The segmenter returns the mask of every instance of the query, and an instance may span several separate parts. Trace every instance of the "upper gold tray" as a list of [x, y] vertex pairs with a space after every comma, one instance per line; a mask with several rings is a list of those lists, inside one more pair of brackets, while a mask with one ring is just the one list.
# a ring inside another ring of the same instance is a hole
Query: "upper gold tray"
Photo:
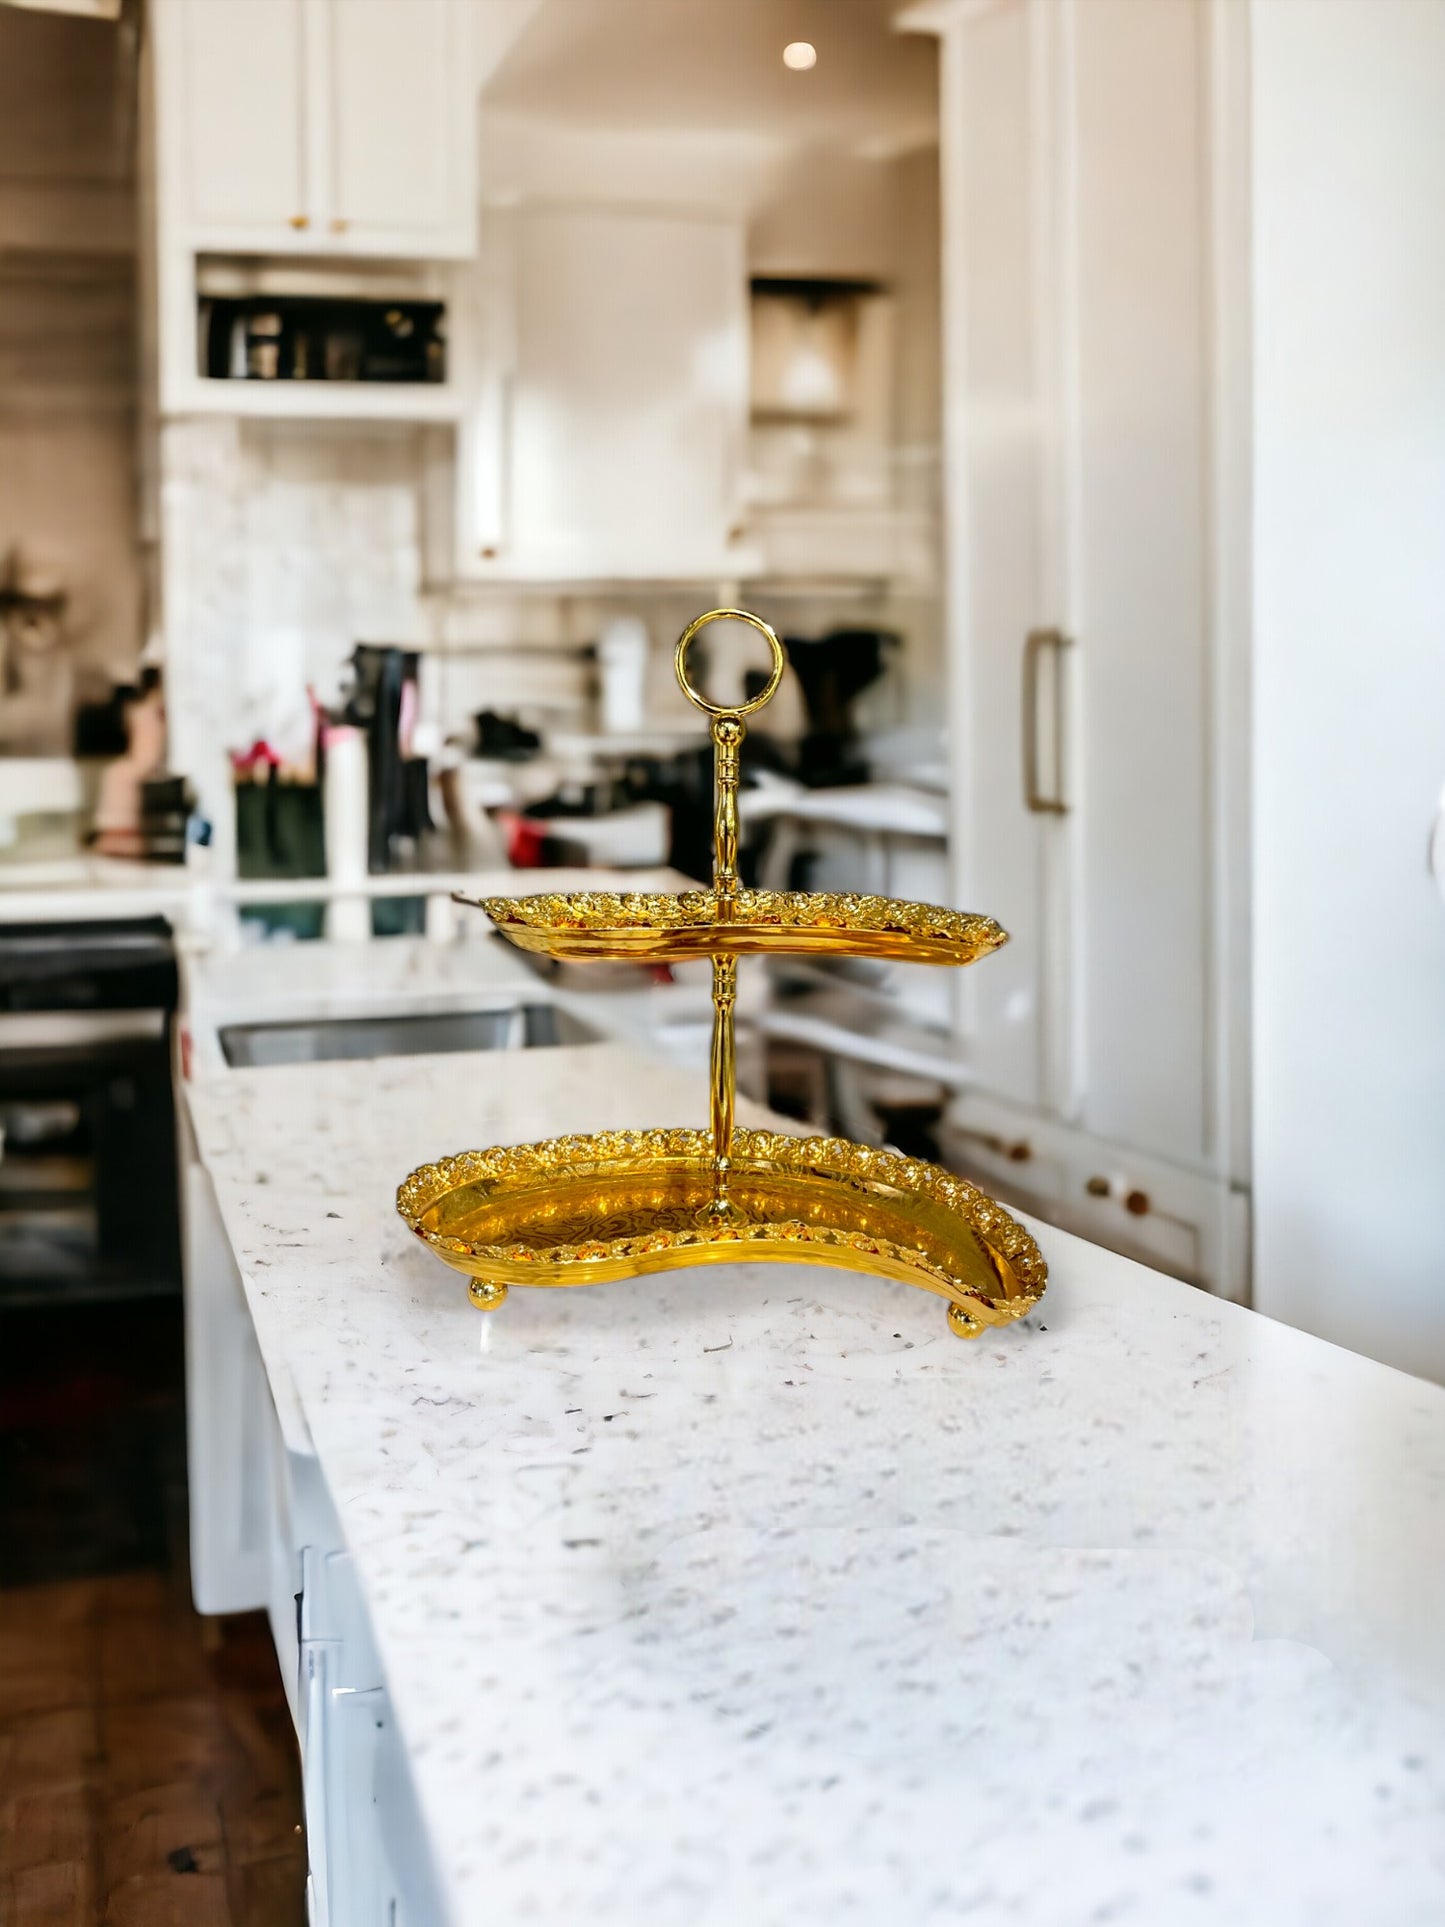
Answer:
[[731, 915], [720, 917], [717, 891], [701, 890], [672, 894], [588, 892], [456, 900], [483, 908], [506, 938], [520, 948], [556, 958], [671, 963], [699, 958], [767, 953], [792, 955], [814, 953], [950, 965], [968, 964], [1007, 941], [1006, 932], [990, 917], [872, 895], [783, 892], [743, 889], [731, 899]]

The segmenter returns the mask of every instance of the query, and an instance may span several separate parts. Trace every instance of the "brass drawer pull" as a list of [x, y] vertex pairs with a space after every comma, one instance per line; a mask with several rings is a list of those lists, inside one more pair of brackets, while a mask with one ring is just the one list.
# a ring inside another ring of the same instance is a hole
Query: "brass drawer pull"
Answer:
[[1032, 1146], [1027, 1138], [1009, 1139], [999, 1134], [975, 1128], [955, 1127], [949, 1134], [958, 1138], [976, 1143], [994, 1155], [1014, 1163], [1029, 1162], [1032, 1157]]
[[1102, 1175], [1095, 1175], [1085, 1179], [1084, 1190], [1088, 1196], [1101, 1199], [1116, 1198], [1126, 1212], [1137, 1217], [1149, 1215], [1153, 1209], [1152, 1200], [1148, 1192], [1136, 1187], [1126, 1189]]

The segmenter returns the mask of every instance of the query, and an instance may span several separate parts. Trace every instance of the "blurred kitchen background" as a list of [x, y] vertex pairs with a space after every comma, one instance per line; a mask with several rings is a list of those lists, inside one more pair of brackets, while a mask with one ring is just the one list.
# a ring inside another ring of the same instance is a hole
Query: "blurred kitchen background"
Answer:
[[[174, 1192], [168, 1064], [185, 1053], [185, 959], [229, 953], [273, 974], [296, 946], [332, 945], [332, 979], [365, 981], [383, 947], [488, 943], [451, 891], [506, 869], [706, 874], [710, 772], [705, 733], [672, 682], [672, 640], [703, 607], [746, 605], [786, 637], [790, 674], [744, 754], [747, 880], [918, 897], [996, 914], [1014, 941], [963, 981], [917, 968], [747, 971], [740, 1067], [748, 1091], [815, 1125], [938, 1158], [1049, 1221], [1414, 1370], [1445, 1376], [1445, 925], [1425, 846], [1445, 769], [1445, 249], [1440, 8], [1418, 0], [412, 0], [39, 0], [0, 6], [0, 936], [1, 1296], [17, 1306], [179, 1288], [175, 1224], [127, 1225], [125, 1200]], [[701, 980], [650, 1044], [702, 1062], [708, 1004]], [[657, 987], [622, 969], [592, 990], [620, 1012]], [[714, 689], [743, 689], [749, 658], [709, 652]]]

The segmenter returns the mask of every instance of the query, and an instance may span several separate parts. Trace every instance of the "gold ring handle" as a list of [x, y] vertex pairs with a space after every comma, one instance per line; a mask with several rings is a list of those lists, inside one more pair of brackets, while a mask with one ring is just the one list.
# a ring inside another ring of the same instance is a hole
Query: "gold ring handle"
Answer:
[[[679, 638], [675, 652], [675, 673], [683, 692], [696, 707], [712, 717], [741, 717], [753, 713], [770, 701], [780, 685], [786, 662], [782, 644], [771, 626], [755, 614], [737, 608], [722, 608], [706, 612], [690, 623]], [[772, 667], [768, 681], [759, 694], [739, 706], [718, 706], [709, 701], [694, 687], [687, 674], [686, 653], [691, 643], [706, 625], [722, 619], [735, 620], [751, 627], [766, 639], [771, 653]]]

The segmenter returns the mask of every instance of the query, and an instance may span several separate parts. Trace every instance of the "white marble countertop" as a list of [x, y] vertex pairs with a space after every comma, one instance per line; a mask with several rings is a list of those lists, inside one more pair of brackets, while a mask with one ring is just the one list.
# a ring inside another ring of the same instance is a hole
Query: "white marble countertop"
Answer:
[[182, 865], [147, 862], [78, 853], [74, 856], [35, 861], [0, 861], [0, 923], [71, 921], [93, 918], [122, 919], [174, 914], [187, 908], [197, 893], [197, 874]]
[[742, 1265], [580, 1291], [518, 1291], [489, 1318], [392, 1213], [393, 1186], [414, 1164], [455, 1149], [570, 1130], [702, 1119], [705, 1079], [609, 1047], [199, 1074], [190, 1105], [268, 1361], [284, 1359], [355, 1559], [455, 1927], [491, 1921], [669, 1927], [992, 1921], [1426, 1926], [1445, 1918], [1445, 1392], [1206, 1296], [1058, 1232], [1038, 1229], [1054, 1276], [1039, 1314], [970, 1345], [953, 1339], [932, 1296], [844, 1272]]

